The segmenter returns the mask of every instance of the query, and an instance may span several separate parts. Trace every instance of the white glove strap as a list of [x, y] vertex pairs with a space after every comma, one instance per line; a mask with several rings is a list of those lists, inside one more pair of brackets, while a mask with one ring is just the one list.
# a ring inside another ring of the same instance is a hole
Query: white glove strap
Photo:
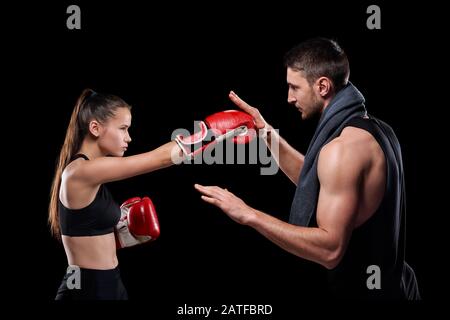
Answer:
[[126, 219], [124, 220], [119, 222], [116, 227], [117, 235], [117, 237], [122, 248], [127, 247], [133, 246], [139, 244], [139, 241], [129, 232], [127, 220]]

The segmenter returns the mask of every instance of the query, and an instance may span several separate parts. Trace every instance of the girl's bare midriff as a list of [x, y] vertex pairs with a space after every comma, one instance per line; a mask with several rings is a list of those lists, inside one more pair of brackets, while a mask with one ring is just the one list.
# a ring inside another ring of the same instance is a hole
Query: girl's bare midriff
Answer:
[[75, 265], [82, 268], [104, 270], [113, 269], [118, 265], [118, 261], [116, 253], [115, 237], [113, 232], [105, 235], [93, 236], [72, 237], [63, 235], [62, 238], [69, 265]]

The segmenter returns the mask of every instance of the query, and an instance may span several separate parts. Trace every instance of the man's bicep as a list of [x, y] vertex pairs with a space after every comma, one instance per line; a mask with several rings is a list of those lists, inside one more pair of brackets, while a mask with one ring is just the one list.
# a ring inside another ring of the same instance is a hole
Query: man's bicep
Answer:
[[324, 229], [339, 242], [346, 242], [351, 233], [357, 215], [359, 196], [360, 172], [357, 162], [349, 160], [349, 154], [339, 148], [330, 148], [321, 154], [319, 158], [318, 173], [320, 184], [320, 189], [317, 210], [317, 219], [318, 227]]
[[325, 230], [330, 233], [335, 234], [336, 237], [345, 237], [345, 233], [351, 233], [357, 213], [358, 203], [358, 196], [356, 190], [339, 190], [338, 192], [334, 192], [326, 188], [321, 188], [319, 195], [317, 210], [317, 219], [318, 227]]

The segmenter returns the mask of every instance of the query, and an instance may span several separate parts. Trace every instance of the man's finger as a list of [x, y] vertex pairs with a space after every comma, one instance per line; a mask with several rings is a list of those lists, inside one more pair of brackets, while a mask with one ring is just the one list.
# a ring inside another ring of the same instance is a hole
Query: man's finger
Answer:
[[217, 199], [211, 198], [203, 195], [202, 194], [201, 199], [208, 203], [218, 206], [219, 201]]
[[246, 112], [253, 116], [255, 116], [254, 113], [253, 107], [252, 107], [240, 98], [232, 91], [231, 91], [229, 95], [230, 98], [235, 104]]
[[260, 129], [264, 128], [266, 124], [262, 118], [262, 117], [257, 109], [251, 106], [244, 101], [240, 98], [232, 91], [231, 91], [229, 95], [230, 98], [236, 105], [249, 114], [254, 118], [254, 121], [258, 129]]
[[216, 186], [204, 186], [197, 184], [194, 185], [194, 186], [198, 191], [207, 196], [210, 197], [221, 199], [223, 198], [223, 190], [220, 188]]
[[212, 187], [208, 187], [197, 184], [194, 185], [195, 189], [196, 189], [203, 194], [210, 196], [212, 195], [213, 191], [211, 188]]

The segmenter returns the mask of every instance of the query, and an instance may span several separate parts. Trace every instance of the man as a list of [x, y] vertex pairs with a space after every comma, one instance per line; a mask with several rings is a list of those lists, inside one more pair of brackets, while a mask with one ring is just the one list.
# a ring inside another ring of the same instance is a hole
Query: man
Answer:
[[339, 297], [377, 299], [420, 299], [414, 272], [404, 261], [405, 214], [404, 209], [404, 181], [400, 145], [392, 129], [385, 123], [368, 115], [364, 105], [364, 97], [349, 81], [349, 62], [344, 52], [334, 40], [316, 38], [304, 42], [286, 53], [285, 62], [287, 70], [288, 102], [298, 108], [304, 120], [320, 114], [319, 123], [305, 156], [294, 149], [265, 121], [258, 110], [242, 100], [232, 91], [229, 98], [239, 107], [253, 116], [257, 128], [263, 132], [268, 146], [278, 143], [279, 153], [274, 155], [281, 169], [297, 187], [291, 209], [289, 224], [250, 207], [229, 191], [215, 186], [195, 186], [202, 194], [202, 200], [217, 206], [236, 222], [252, 227], [283, 249], [299, 257], [313, 261], [328, 269], [328, 282], [331, 296]]

